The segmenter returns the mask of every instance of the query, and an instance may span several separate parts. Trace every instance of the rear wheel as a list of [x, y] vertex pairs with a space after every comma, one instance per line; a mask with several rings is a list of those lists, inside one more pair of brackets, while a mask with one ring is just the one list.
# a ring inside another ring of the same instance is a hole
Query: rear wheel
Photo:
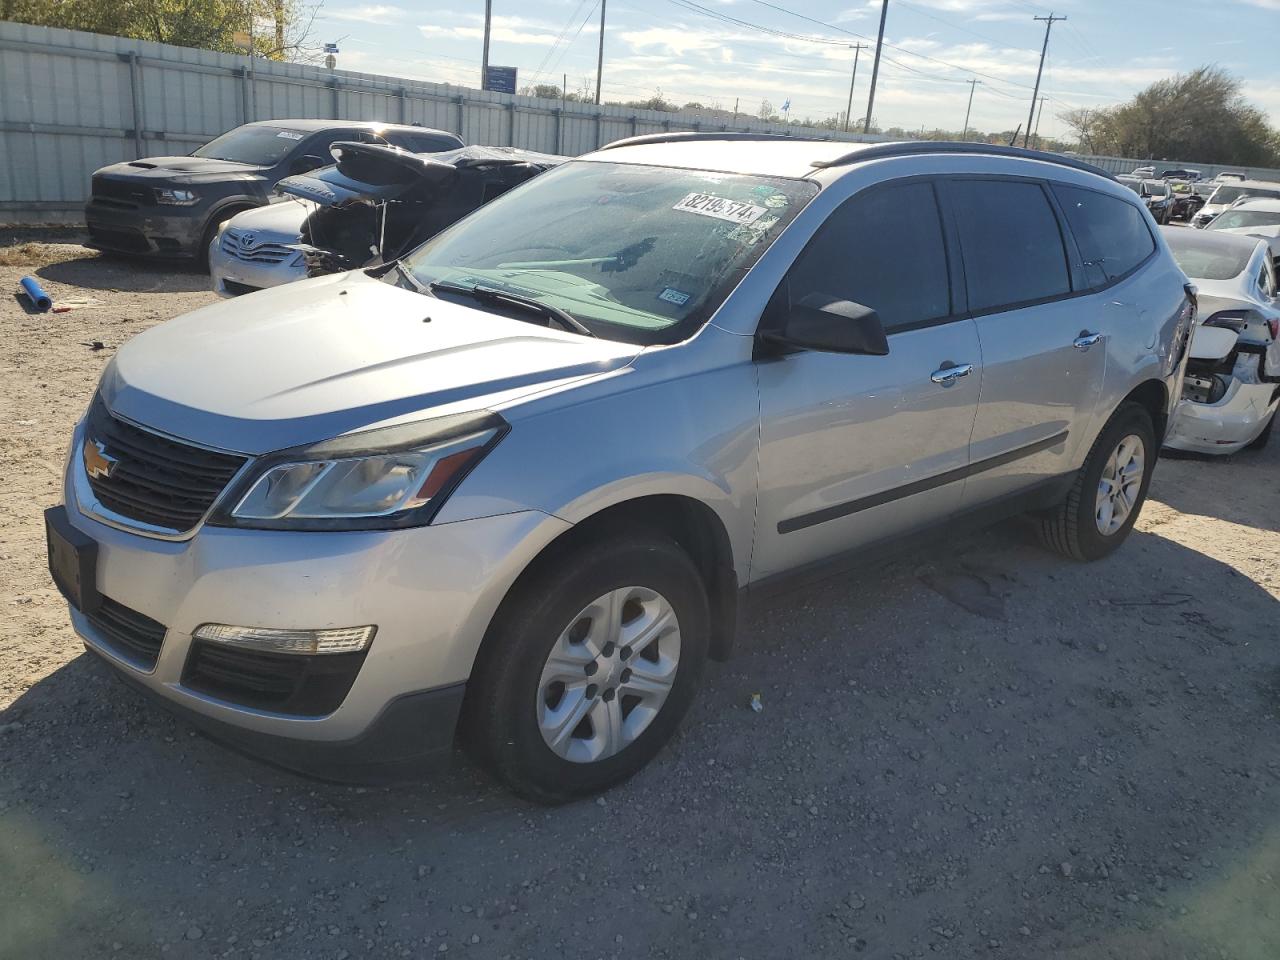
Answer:
[[595, 543], [543, 569], [513, 595], [495, 620], [468, 688], [465, 735], [478, 759], [515, 792], [538, 802], [557, 803], [612, 787], [640, 770], [670, 738], [694, 696], [706, 657], [709, 628], [708, 603], [700, 574], [682, 549], [666, 539], [640, 536]]
[[1151, 418], [1148, 410], [1130, 401], [1119, 408], [1100, 434], [1064, 500], [1040, 517], [1041, 539], [1050, 549], [1077, 560], [1097, 560], [1114, 551], [1127, 538], [1146, 498], [1157, 449]]

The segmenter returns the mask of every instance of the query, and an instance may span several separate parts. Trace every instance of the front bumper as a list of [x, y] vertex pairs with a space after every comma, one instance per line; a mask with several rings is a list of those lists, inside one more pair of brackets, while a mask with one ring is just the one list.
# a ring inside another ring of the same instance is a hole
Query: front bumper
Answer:
[[175, 207], [141, 206], [128, 208], [90, 198], [85, 208], [85, 218], [90, 240], [87, 245], [95, 249], [162, 258], [182, 259], [196, 256], [203, 238], [207, 214], [204, 204], [191, 207]]
[[[211, 241], [208, 257], [214, 292], [223, 297], [232, 297], [258, 290], [277, 286], [306, 278], [307, 270], [303, 253], [299, 251], [289, 259], [279, 263], [256, 262], [239, 258], [224, 251], [219, 236]], [[289, 241], [297, 243], [297, 237]]]
[[1178, 402], [1165, 445], [1177, 450], [1215, 455], [1225, 455], [1238, 452], [1258, 437], [1277, 408], [1275, 383], [1249, 384], [1233, 379], [1228, 391], [1217, 403], [1209, 404], [1183, 399]]
[[[527, 511], [391, 531], [312, 532], [198, 527], [188, 539], [158, 539], [119, 528], [81, 512], [75, 496], [81, 458], [70, 457], [64, 491], [67, 523], [97, 545], [93, 583], [113, 607], [155, 629], [151, 656], [143, 657], [98, 614], [91, 617], [71, 607], [71, 623], [87, 648], [107, 661], [122, 677], [221, 740], [290, 768], [336, 779], [377, 779], [376, 768], [427, 767], [449, 755], [462, 694], [490, 620], [517, 577], [538, 552], [571, 525], [546, 513]], [[192, 678], [202, 643], [191, 634], [204, 623], [302, 629], [375, 625], [377, 631], [342, 700], [322, 714], [282, 712], [250, 697], [220, 693]], [[79, 450], [84, 427], [78, 427], [71, 448]]]

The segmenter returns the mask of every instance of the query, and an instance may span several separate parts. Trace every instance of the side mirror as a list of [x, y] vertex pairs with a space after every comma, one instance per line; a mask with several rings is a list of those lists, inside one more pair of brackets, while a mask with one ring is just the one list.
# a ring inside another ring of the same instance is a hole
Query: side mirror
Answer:
[[290, 175], [302, 174], [326, 165], [330, 162], [316, 155], [303, 155], [294, 159], [290, 165]]
[[812, 293], [793, 306], [782, 331], [765, 331], [761, 336], [765, 342], [781, 347], [825, 352], [882, 356], [890, 353], [883, 325], [876, 311], [862, 304], [837, 298], [821, 293]]

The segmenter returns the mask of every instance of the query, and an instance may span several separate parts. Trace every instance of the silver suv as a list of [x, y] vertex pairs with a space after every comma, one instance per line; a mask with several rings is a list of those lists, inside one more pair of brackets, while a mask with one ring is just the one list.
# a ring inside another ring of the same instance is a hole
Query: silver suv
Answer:
[[670, 739], [694, 695], [706, 660], [728, 657], [746, 594], [943, 523], [1034, 511], [1049, 546], [1080, 561], [1104, 557], [1123, 542], [1139, 513], [1179, 387], [1195, 300], [1139, 198], [1096, 169], [1061, 157], [973, 144], [853, 144], [688, 134], [633, 138], [564, 165], [495, 200], [391, 265], [290, 284], [201, 310], [146, 331], [118, 351], [74, 436], [62, 506], [48, 511], [49, 564], [86, 646], [134, 684], [216, 736], [287, 766], [338, 778], [369, 779], [447, 759], [457, 737], [516, 792], [548, 803], [604, 789], [637, 771]]

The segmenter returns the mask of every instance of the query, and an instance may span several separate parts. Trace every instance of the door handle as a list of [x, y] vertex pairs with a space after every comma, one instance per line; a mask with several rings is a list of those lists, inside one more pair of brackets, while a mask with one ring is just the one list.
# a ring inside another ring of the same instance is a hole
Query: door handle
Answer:
[[932, 381], [945, 387], [951, 386], [956, 380], [970, 375], [973, 369], [973, 364], [953, 364], [934, 371], [930, 376]]
[[1084, 351], [1095, 345], [1104, 339], [1104, 335], [1100, 333], [1093, 333], [1091, 334], [1086, 331], [1081, 331], [1081, 333], [1073, 342], [1073, 346], [1077, 349]]

